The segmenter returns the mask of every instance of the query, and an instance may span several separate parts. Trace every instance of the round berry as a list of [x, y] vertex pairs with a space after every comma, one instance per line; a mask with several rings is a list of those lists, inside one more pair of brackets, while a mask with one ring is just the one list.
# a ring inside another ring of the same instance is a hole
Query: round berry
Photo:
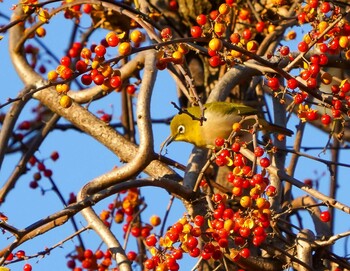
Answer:
[[260, 159], [260, 163], [261, 167], [267, 168], [266, 167], [270, 166], [270, 162], [269, 158], [265, 157]]
[[191, 35], [193, 38], [197, 38], [201, 37], [202, 33], [202, 31], [201, 27], [197, 26], [192, 26], [190, 30]]
[[325, 211], [321, 212], [320, 216], [320, 220], [324, 222], [329, 222], [331, 218], [331, 216], [329, 212], [330, 211]]
[[96, 55], [96, 56], [101, 57], [103, 57], [105, 55], [106, 51], [106, 50], [105, 46], [101, 45], [97, 45], [94, 50], [94, 51]]

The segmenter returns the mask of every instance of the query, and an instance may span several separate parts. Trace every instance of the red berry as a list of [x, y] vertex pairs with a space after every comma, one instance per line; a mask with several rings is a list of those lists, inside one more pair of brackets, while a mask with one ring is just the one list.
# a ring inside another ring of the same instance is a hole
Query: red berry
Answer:
[[23, 271], [32, 271], [32, 266], [29, 264], [25, 264], [23, 268]]
[[270, 77], [272, 78], [269, 78], [267, 84], [271, 89], [275, 91], [279, 89], [280, 84], [278, 78], [274, 77]]
[[339, 100], [333, 100], [333, 105], [334, 109], [339, 110], [341, 110], [342, 106], [342, 102]]
[[328, 50], [328, 46], [326, 44], [322, 43], [321, 43], [317, 46], [319, 46], [319, 50], [323, 53], [326, 53]]
[[179, 234], [175, 232], [171, 232], [171, 231], [167, 233], [168, 238], [173, 242], [176, 242], [178, 240], [179, 236]]
[[332, 114], [333, 118], [340, 118], [341, 116], [341, 111], [339, 110], [337, 110], [333, 108], [332, 110]]
[[313, 121], [317, 119], [318, 119], [318, 115], [317, 111], [313, 110], [311, 110], [307, 112], [307, 118], [309, 121]]
[[74, 269], [76, 266], [76, 264], [74, 260], [72, 259], [67, 262], [67, 267], [71, 269]]
[[261, 236], [265, 235], [265, 231], [263, 227], [259, 226], [257, 226], [254, 230], [253, 232], [255, 236]]
[[196, 238], [192, 236], [190, 237], [189, 238], [186, 244], [189, 249], [191, 250], [197, 247], [198, 243], [198, 242], [197, 238]]
[[298, 81], [294, 78], [290, 78], [292, 79], [288, 79], [287, 82], [287, 87], [291, 89], [294, 89], [298, 87]]
[[183, 255], [183, 252], [181, 248], [177, 248], [179, 249], [173, 249], [171, 253], [172, 256], [177, 260], [182, 259]]
[[141, 231], [140, 227], [134, 226], [133, 228], [132, 226], [131, 233], [134, 237], [139, 237], [141, 235]]
[[70, 57], [66, 56], [65, 56], [63, 57], [62, 57], [60, 61], [61, 65], [66, 66], [64, 67], [69, 67], [71, 63], [71, 61]]
[[309, 70], [306, 70], [302, 71], [300, 75], [303, 80], [307, 80], [311, 75], [311, 72]]
[[318, 0], [309, 0], [309, 6], [312, 8], [317, 8], [318, 6]]
[[172, 32], [170, 28], [165, 28], [163, 29], [162, 30], [160, 34], [161, 36], [164, 40], [170, 39], [172, 36]]
[[259, 147], [257, 147], [254, 149], [254, 153], [256, 157], [261, 157], [264, 153], [264, 149], [258, 146]]
[[220, 137], [217, 137], [215, 140], [215, 145], [218, 147], [220, 147], [224, 145], [225, 141], [225, 139]]
[[239, 43], [241, 38], [239, 34], [237, 33], [232, 33], [230, 37], [230, 40], [232, 44], [237, 44]]
[[261, 167], [267, 168], [266, 167], [270, 166], [270, 162], [269, 158], [265, 157], [260, 159], [260, 163]]
[[243, 30], [242, 35], [243, 39], [246, 40], [250, 40], [252, 36], [251, 30], [248, 28], [247, 28]]
[[256, 24], [256, 28], [257, 32], [263, 32], [263, 31], [265, 27], [265, 23], [262, 21], [261, 21]]
[[331, 218], [329, 211], [323, 211], [322, 213], [321, 211], [320, 217], [321, 221], [325, 222], [329, 222]]
[[280, 48], [280, 52], [282, 56], [287, 56], [289, 54], [290, 50], [288, 46], [283, 46]]
[[95, 54], [99, 57], [103, 57], [105, 55], [106, 51], [106, 50], [105, 46], [101, 45], [97, 45], [94, 50]]
[[307, 86], [310, 88], [316, 88], [317, 86], [317, 80], [315, 78], [311, 77], [307, 79]]
[[221, 64], [221, 60], [219, 56], [218, 55], [214, 55], [216, 56], [211, 56], [213, 57], [209, 58], [209, 63], [211, 67], [217, 67]]
[[191, 36], [194, 38], [198, 38], [201, 37], [202, 33], [202, 30], [200, 26], [192, 26], [190, 32], [191, 32]]
[[238, 152], [240, 151], [240, 147], [241, 147], [240, 143], [236, 143], [238, 142], [234, 143], [233, 144], [231, 148], [233, 150], [231, 151]]
[[97, 75], [92, 78], [92, 79], [96, 85], [102, 85], [104, 81], [105, 77], [101, 74], [97, 74]]
[[154, 246], [157, 242], [157, 238], [153, 235], [151, 235], [147, 237], [145, 241], [146, 245], [150, 247]]
[[306, 12], [303, 12], [299, 13], [297, 17], [298, 17], [298, 20], [300, 24], [302, 24], [306, 22], [307, 15]]
[[212, 10], [209, 14], [210, 19], [214, 21], [216, 21], [218, 18], [220, 14], [218, 10]]
[[91, 4], [84, 4], [82, 9], [84, 13], [88, 14], [91, 13], [92, 9], [93, 9]]
[[130, 95], [131, 95], [135, 94], [136, 90], [136, 89], [135, 85], [128, 85], [126, 88], [126, 92]]
[[12, 261], [14, 257], [14, 255], [12, 252], [7, 256], [6, 261]]
[[127, 254], [127, 258], [131, 261], [134, 261], [136, 259], [137, 255], [137, 253], [133, 251], [129, 251]]
[[108, 45], [112, 47], [116, 47], [119, 43], [119, 39], [118, 35], [114, 32], [109, 32], [106, 36], [106, 41]]
[[330, 116], [331, 115], [325, 114], [321, 117], [321, 121], [324, 125], [328, 125], [330, 124], [332, 120]]
[[50, 177], [52, 176], [52, 170], [48, 169], [45, 169], [44, 172], [44, 176], [49, 178]]
[[247, 227], [242, 227], [239, 229], [239, 233], [241, 237], [245, 238], [249, 237], [249, 236], [251, 232], [249, 228]]
[[90, 74], [83, 74], [81, 78], [81, 80], [82, 84], [86, 85], [90, 85], [92, 82], [92, 78]]
[[335, 38], [329, 42], [328, 47], [330, 49], [335, 51], [336, 50], [339, 48], [339, 38]]
[[321, 57], [317, 54], [315, 54], [310, 57], [310, 62], [314, 64], [319, 64], [320, 58]]
[[116, 89], [120, 87], [121, 85], [121, 81], [122, 83], [120, 76], [116, 76], [118, 75], [111, 77], [110, 82], [111, 87]]
[[309, 66], [310, 73], [311, 71], [311, 76], [315, 77], [319, 74], [320, 70], [320, 66], [318, 64], [314, 64], [314, 63]]
[[86, 61], [80, 60], [78, 62], [77, 60], [76, 66], [76, 70], [80, 73], [82, 73], [86, 71], [88, 66], [85, 62]]
[[201, 24], [201, 26], [206, 24], [207, 20], [207, 17], [203, 14], [201, 14], [196, 17], [196, 21], [200, 26]]
[[276, 195], [277, 191], [276, 187], [275, 187], [271, 185], [269, 185], [265, 190], [266, 195], [270, 197], [274, 197]]
[[55, 151], [51, 153], [50, 158], [54, 161], [56, 161], [59, 157], [59, 153], [56, 151]]
[[69, 68], [67, 67], [63, 69], [60, 74], [61, 78], [65, 80], [71, 78], [73, 74], [73, 71]]
[[239, 252], [240, 256], [242, 256], [244, 258], [248, 258], [250, 255], [250, 250], [248, 248], [244, 248]]
[[301, 41], [298, 45], [298, 50], [301, 52], [306, 52], [308, 49], [308, 45], [305, 41]]
[[147, 259], [144, 263], [145, 268], [149, 270], [151, 270], [155, 267], [155, 263], [153, 259]]
[[194, 248], [189, 251], [189, 255], [194, 258], [198, 257], [200, 254], [200, 249], [196, 247]]
[[176, 0], [171, 0], [169, 3], [169, 10], [176, 11], [178, 10], [178, 4]]
[[200, 215], [196, 215], [194, 219], [194, 224], [199, 227], [203, 225], [204, 223], [204, 217]]

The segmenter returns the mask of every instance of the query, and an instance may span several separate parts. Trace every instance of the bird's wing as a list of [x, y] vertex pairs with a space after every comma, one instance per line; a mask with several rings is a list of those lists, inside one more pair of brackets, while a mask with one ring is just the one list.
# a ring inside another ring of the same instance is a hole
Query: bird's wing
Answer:
[[243, 116], [250, 115], [254, 115], [258, 113], [258, 110], [252, 107], [237, 103], [221, 102], [215, 102], [211, 103], [205, 104], [205, 106], [209, 111], [213, 110], [215, 112], [224, 112], [224, 114], [229, 114], [227, 115], [236, 114]]

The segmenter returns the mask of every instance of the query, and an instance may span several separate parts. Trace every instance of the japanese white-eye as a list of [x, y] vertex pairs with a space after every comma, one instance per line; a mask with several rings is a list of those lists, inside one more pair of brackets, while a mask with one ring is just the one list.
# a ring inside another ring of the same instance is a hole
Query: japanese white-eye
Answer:
[[[204, 105], [205, 110], [204, 113], [205, 120], [201, 123], [199, 120], [201, 116], [201, 110], [199, 106], [190, 107], [186, 109], [188, 113], [180, 113], [173, 118], [170, 125], [171, 134], [163, 144], [169, 145], [173, 141], [183, 141], [191, 143], [198, 147], [203, 147], [212, 148], [215, 143], [215, 139], [219, 137], [227, 139], [233, 130], [233, 124], [242, 121], [242, 128], [247, 129], [252, 128], [256, 121], [256, 119], [252, 118], [242, 119], [245, 117], [258, 114], [258, 110], [252, 107], [237, 103], [221, 102], [212, 102]], [[293, 132], [287, 128], [272, 124], [262, 118], [258, 118], [259, 130], [264, 130], [270, 132], [291, 136]]]

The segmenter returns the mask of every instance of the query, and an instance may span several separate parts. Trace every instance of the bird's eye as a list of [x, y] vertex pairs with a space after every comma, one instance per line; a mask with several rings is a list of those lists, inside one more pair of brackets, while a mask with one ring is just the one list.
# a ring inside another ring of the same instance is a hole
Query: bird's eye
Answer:
[[179, 125], [177, 131], [178, 129], [178, 133], [180, 134], [183, 134], [185, 131], [185, 126], [181, 125]]

